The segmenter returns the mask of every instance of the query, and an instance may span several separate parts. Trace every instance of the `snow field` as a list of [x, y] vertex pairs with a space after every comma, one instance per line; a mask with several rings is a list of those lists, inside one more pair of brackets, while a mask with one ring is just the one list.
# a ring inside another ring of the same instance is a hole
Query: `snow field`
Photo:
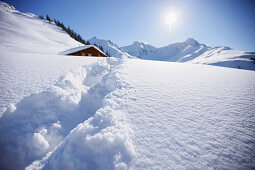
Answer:
[[255, 144], [255, 84], [254, 80], [255, 76], [254, 71], [240, 70], [220, 67], [180, 63], [161, 62], [153, 61], [129, 60], [122, 71], [123, 79], [127, 80], [132, 87], [127, 93], [129, 97], [120, 99], [121, 102], [126, 104], [127, 119], [130, 126], [135, 133], [131, 137], [136, 153], [131, 169], [251, 169], [255, 167]]
[[119, 65], [121, 61], [117, 59], [107, 58], [107, 60], [102, 60], [92, 64], [81, 67], [69, 73], [64, 77], [53, 87], [43, 92], [26, 97], [16, 105], [16, 110], [12, 112], [6, 112], [0, 120], [0, 145], [1, 143], [0, 153], [6, 153], [1, 155], [1, 167], [10, 168], [24, 168], [35, 160], [40, 159], [48, 153], [46, 157], [40, 161], [35, 161], [28, 169], [46, 168], [57, 169], [63, 168], [68, 169], [87, 168], [92, 169], [105, 167], [109, 169], [116, 168], [122, 168], [127, 169], [132, 159], [134, 152], [129, 136], [131, 130], [125, 122], [125, 116], [122, 111], [117, 109], [114, 99], [107, 96], [119, 89], [128, 87], [124, 80], [117, 79]]
[[51, 87], [56, 84], [59, 78], [75, 68], [81, 67], [83, 65], [88, 65], [98, 61], [103, 60], [102, 58], [86, 57], [88, 58], [80, 57], [67, 56], [53, 55], [47, 55], [33, 54], [21, 53], [19, 54], [15, 53], [3, 52], [0, 56], [0, 70], [1, 68], [0, 75], [1, 78], [0, 83], [0, 117], [9, 108], [10, 108], [22, 99], [27, 96], [34, 93], [39, 93]]
[[207, 169], [211, 168], [228, 169], [250, 169], [255, 167], [254, 157], [255, 129], [254, 108], [255, 104], [254, 81], [255, 76], [253, 71], [241, 70], [211, 66], [189, 64], [126, 59], [107, 58], [100, 60], [95, 60], [70, 72], [63, 77], [52, 87], [42, 92], [24, 98], [17, 105], [10, 107], [0, 120], [0, 153], [1, 167], [11, 168], [42, 169], [163, 169], [169, 168], [184, 169], [188, 167], [192, 169]]

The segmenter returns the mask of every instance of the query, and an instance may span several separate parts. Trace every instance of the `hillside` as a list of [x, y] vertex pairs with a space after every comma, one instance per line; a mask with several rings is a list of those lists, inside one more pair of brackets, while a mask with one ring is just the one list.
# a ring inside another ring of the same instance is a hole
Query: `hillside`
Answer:
[[46, 20], [39, 19], [36, 15], [29, 13], [22, 13], [17, 10], [12, 6], [4, 2], [0, 2], [0, 34], [1, 38], [0, 45], [0, 50], [4, 52], [8, 51], [20, 53], [55, 54], [73, 47], [76, 47], [82, 44], [74, 40], [59, 27], [57, 27], [54, 23], [50, 23]]
[[[62, 51], [70, 48], [80, 46], [81, 44], [73, 39], [59, 27], [52, 23], [50, 23], [46, 20], [39, 19], [36, 15], [29, 13], [21, 13], [12, 6], [6, 3], [0, 1], [0, 47], [1, 51], [0, 60], [1, 71], [0, 92], [1, 95], [0, 100], [0, 118], [12, 102], [14, 104], [24, 97], [33, 93], [39, 92], [49, 87], [56, 82], [61, 75], [71, 70], [74, 66], [77, 67], [82, 65], [78, 58], [71, 58], [67, 57], [63, 58], [63, 56], [57, 54]], [[43, 67], [39, 66], [43, 65]]]
[[255, 70], [255, 66], [254, 61], [250, 59], [255, 57], [255, 52], [249, 52], [237, 50], [230, 49], [229, 47], [218, 47], [212, 48], [200, 43], [193, 39], [190, 38], [185, 41], [172, 44], [164, 47], [158, 48], [151, 46], [153, 45], [145, 44], [142, 42], [135, 42], [131, 45], [122, 47], [120, 49], [125, 52], [143, 59], [164, 61], [179, 62], [186, 62], [198, 64], [204, 64], [221, 66], [226, 67], [244, 69], [251, 70]]

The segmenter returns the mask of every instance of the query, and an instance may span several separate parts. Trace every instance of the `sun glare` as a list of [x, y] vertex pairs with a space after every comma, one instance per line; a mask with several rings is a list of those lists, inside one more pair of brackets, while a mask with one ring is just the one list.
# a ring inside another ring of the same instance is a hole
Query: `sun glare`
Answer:
[[173, 12], [169, 12], [165, 17], [165, 23], [170, 27], [171, 27], [177, 22], [178, 18], [177, 14]]

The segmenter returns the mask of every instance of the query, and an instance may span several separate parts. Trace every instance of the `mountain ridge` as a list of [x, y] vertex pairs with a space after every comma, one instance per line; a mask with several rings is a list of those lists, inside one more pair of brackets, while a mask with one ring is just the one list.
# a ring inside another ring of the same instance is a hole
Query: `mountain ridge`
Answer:
[[204, 44], [200, 43], [196, 40], [192, 38], [189, 38], [185, 40], [186, 41], [173, 43], [166, 46], [160, 47], [158, 48], [146, 43], [136, 41], [130, 45], [126, 46], [120, 47], [121, 50], [125, 52], [138, 57], [142, 59], [155, 60], [163, 61], [180, 62], [187, 62], [197, 64], [204, 64], [235, 68], [241, 68], [251, 70], [255, 70], [255, 65], [253, 59], [255, 56], [253, 52], [249, 52], [245, 51], [231, 49], [230, 47], [223, 46], [211, 47]]

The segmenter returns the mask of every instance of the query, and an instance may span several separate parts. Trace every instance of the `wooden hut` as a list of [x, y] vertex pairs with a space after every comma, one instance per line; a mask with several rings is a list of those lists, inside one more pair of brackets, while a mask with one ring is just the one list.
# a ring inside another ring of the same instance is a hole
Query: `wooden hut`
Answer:
[[61, 55], [68, 55], [79, 56], [83, 56], [100, 57], [109, 57], [97, 47], [93, 45], [85, 45], [83, 46], [82, 46], [70, 49], [59, 53]]

